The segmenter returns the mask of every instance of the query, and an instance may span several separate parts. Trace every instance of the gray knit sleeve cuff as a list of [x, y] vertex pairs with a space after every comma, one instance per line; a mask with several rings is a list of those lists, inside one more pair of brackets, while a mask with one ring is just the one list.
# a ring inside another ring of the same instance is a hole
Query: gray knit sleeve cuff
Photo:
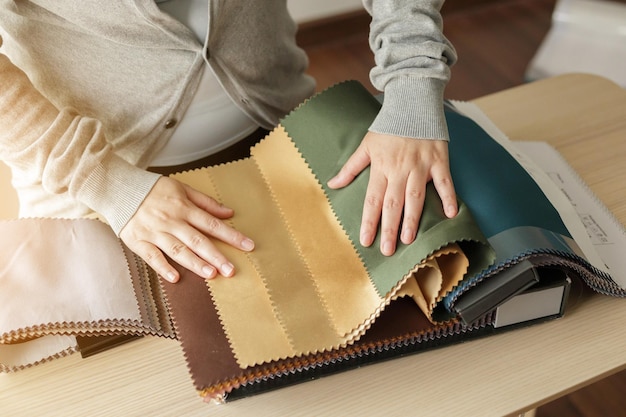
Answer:
[[384, 100], [381, 110], [371, 125], [369, 130], [373, 132], [420, 139], [436, 139], [449, 140], [448, 132], [443, 107], [443, 93], [447, 82], [437, 79], [405, 76], [392, 79], [385, 85]]
[[79, 191], [77, 196], [79, 200], [104, 217], [114, 231], [118, 235], [137, 210], [161, 175], [149, 172], [136, 167], [115, 155], [111, 155], [95, 167]]

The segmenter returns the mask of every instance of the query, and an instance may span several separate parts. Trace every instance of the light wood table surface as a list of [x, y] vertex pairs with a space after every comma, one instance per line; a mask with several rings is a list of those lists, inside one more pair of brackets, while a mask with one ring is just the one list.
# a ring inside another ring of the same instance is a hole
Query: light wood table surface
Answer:
[[[626, 367], [626, 300], [594, 295], [575, 304], [562, 319], [482, 339], [371, 365], [222, 405], [204, 404], [195, 393], [178, 342], [149, 337], [84, 360], [76, 355], [13, 374], [0, 374], [0, 416], [80, 415], [97, 416], [277, 416], [395, 416], [491, 416], [514, 415], [533, 408]], [[588, 75], [565, 75], [504, 91], [474, 100], [511, 139], [546, 141], [555, 146], [622, 223], [626, 222], [626, 91], [605, 79]]]

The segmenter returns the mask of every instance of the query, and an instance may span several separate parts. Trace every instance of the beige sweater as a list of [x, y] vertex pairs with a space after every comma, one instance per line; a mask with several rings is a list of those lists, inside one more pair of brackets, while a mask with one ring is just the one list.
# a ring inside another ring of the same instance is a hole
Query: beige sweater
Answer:
[[[297, 27], [288, 14], [285, 0], [254, 2], [209, 0], [209, 42], [201, 46], [187, 27], [160, 11], [153, 0], [79, 1], [47, 0], [29, 1], [3, 1], [0, 10], [0, 140], [0, 158], [11, 166], [20, 201], [20, 216], [82, 216], [93, 210], [105, 217], [117, 234], [137, 209], [159, 176], [145, 171], [155, 153], [167, 142], [177, 122], [182, 118], [197, 85], [203, 64], [209, 64], [226, 90], [243, 111], [267, 129], [273, 127], [280, 118], [314, 91], [314, 81], [305, 74], [308, 59], [293, 39]], [[365, 0], [364, 5], [373, 16], [370, 42], [378, 64], [372, 71], [372, 81], [385, 95], [385, 103], [371, 130], [411, 137], [447, 139], [442, 106], [443, 90], [449, 77], [449, 67], [457, 56], [442, 34], [439, 11], [442, 1], [406, 0]]]

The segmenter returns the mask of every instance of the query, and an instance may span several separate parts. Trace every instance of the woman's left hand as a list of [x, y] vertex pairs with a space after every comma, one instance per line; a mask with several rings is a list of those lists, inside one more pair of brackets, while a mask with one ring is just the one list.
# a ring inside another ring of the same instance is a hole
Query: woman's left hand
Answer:
[[405, 244], [411, 244], [415, 239], [424, 204], [426, 184], [432, 180], [442, 202], [444, 212], [448, 218], [454, 217], [458, 210], [455, 191], [450, 172], [447, 141], [441, 140], [417, 139], [368, 132], [359, 146], [335, 177], [328, 181], [328, 187], [335, 189], [345, 187], [361, 172], [371, 164], [370, 177], [366, 193], [360, 232], [360, 243], [366, 247], [371, 246], [376, 236], [379, 223], [381, 232], [380, 249], [382, 254], [389, 256], [395, 252], [400, 228], [400, 241]]

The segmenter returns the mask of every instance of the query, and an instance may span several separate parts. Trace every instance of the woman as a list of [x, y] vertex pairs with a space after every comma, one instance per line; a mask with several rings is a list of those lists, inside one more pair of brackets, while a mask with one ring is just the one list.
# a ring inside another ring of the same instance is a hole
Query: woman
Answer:
[[[314, 92], [314, 81], [306, 75], [307, 57], [295, 44], [296, 25], [289, 16], [285, 0], [246, 1], [240, 0], [122, 0], [116, 1], [2, 0], [0, 10], [0, 144], [0, 158], [11, 166], [20, 201], [20, 216], [84, 216], [93, 211], [105, 219], [131, 250], [140, 256], [164, 278], [175, 283], [179, 277], [164, 255], [204, 277], [233, 276], [235, 267], [211, 243], [216, 238], [247, 252], [255, 247], [252, 239], [222, 222], [234, 214], [231, 209], [177, 181], [147, 170], [151, 166], [185, 163], [201, 159], [251, 135], [258, 127], [271, 129], [281, 117]], [[380, 229], [382, 254], [392, 255], [399, 240], [406, 245], [414, 240], [421, 212], [426, 181], [433, 180], [447, 216], [453, 217], [458, 209], [448, 164], [447, 133], [443, 112], [443, 93], [456, 52], [442, 34], [440, 10], [443, 0], [364, 0], [364, 6], [372, 16], [370, 43], [377, 62], [370, 75], [374, 85], [386, 94], [383, 106], [358, 149], [328, 186], [343, 188], [368, 165], [372, 165], [362, 219], [360, 243], [369, 247]]]

